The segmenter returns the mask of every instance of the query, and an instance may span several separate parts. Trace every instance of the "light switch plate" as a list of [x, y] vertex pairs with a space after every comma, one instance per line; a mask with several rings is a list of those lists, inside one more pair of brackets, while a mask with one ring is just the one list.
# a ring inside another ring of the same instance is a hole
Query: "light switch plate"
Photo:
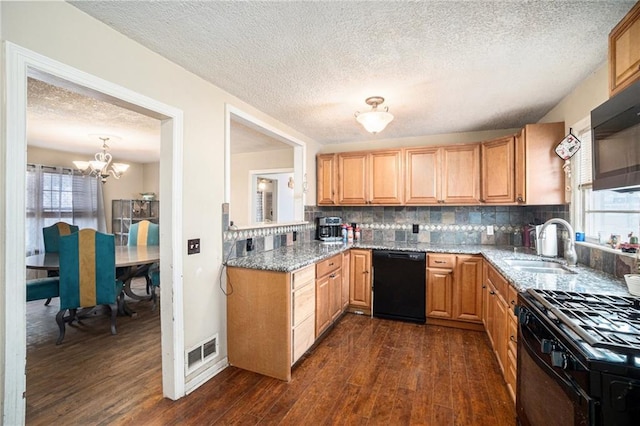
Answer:
[[494, 235], [494, 227], [492, 225], [488, 225], [486, 228], [487, 235], [490, 236]]
[[187, 254], [189, 255], [196, 254], [200, 253], [200, 240], [199, 238], [197, 239], [189, 239], [188, 242], [188, 250]]

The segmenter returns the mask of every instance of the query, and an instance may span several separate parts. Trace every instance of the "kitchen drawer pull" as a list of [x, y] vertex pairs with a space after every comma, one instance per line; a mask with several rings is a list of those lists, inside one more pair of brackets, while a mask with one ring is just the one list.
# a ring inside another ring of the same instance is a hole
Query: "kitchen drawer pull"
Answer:
[[497, 293], [495, 291], [491, 290], [490, 290], [489, 294], [491, 295], [495, 295]]
[[336, 276], [335, 274], [332, 274], [328, 277], [333, 278], [337, 277]]
[[510, 304], [511, 302], [511, 305], [515, 305], [514, 306], [516, 305], [516, 301], [515, 300], [511, 300]]
[[437, 260], [435, 261], [434, 262], [434, 263], [441, 264], [446, 264], [447, 262], [448, 261]]
[[487, 287], [486, 285], [482, 285], [483, 290], [484, 288], [488, 288]]
[[517, 339], [512, 335], [511, 334], [510, 339], [511, 341], [515, 343], [517, 343]]
[[334, 266], [334, 263], [330, 263], [329, 266]]

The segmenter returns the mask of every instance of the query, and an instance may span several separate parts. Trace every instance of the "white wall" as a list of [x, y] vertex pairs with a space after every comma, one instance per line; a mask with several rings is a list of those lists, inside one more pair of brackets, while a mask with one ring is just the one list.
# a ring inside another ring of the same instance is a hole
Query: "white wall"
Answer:
[[156, 199], [159, 200], [161, 199], [160, 194], [160, 188], [159, 184], [160, 180], [160, 176], [159, 161], [154, 163], [147, 163], [143, 164], [143, 181], [142, 192], [148, 193], [152, 192], [156, 194]]
[[[181, 178], [184, 183], [182, 193], [183, 241], [173, 241], [173, 248], [182, 252], [183, 270], [177, 272], [182, 277], [184, 285], [184, 340], [187, 349], [218, 333], [221, 342], [219, 360], [226, 358], [226, 302], [218, 280], [222, 259], [221, 208], [224, 198], [224, 163], [225, 103], [230, 103], [269, 124], [313, 146], [312, 140], [142, 46], [65, 2], [0, 2], [0, 38], [106, 80], [183, 111], [184, 117], [184, 136], [182, 157], [184, 168]], [[186, 239], [190, 238], [201, 238], [201, 254], [186, 256]], [[1, 281], [0, 295], [6, 291], [6, 281]], [[13, 178], [3, 175], [1, 183], [6, 184]], [[2, 136], [2, 144], [16, 143]], [[5, 156], [5, 146], [0, 148], [0, 159]], [[5, 227], [5, 215], [2, 213], [0, 226]], [[4, 87], [7, 78], [3, 75], [0, 87]], [[1, 120], [6, 120], [6, 111], [2, 110]], [[2, 204], [7, 210], [14, 206]], [[161, 181], [168, 182], [163, 175]]]
[[251, 186], [250, 177], [250, 171], [257, 170], [292, 168], [294, 167], [293, 148], [250, 153], [240, 153], [231, 156], [231, 181], [230, 204], [230, 218], [237, 226], [245, 226], [251, 224], [251, 219], [249, 215], [250, 207], [249, 203]]

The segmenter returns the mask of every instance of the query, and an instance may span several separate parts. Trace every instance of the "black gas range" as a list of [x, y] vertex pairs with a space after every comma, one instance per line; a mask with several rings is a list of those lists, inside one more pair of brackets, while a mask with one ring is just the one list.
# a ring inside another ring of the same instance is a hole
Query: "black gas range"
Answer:
[[537, 290], [531, 289], [519, 295], [518, 312], [519, 319], [517, 409], [519, 423], [523, 425], [640, 425], [640, 299], [632, 297], [578, 293], [553, 290]]

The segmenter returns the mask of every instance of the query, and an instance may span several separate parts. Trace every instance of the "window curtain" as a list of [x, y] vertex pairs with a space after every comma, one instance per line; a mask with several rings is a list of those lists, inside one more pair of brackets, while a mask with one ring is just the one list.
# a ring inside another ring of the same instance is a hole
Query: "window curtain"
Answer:
[[94, 178], [85, 177], [66, 168], [33, 164], [28, 164], [26, 180], [26, 255], [38, 254], [44, 252], [42, 229], [59, 221], [63, 221], [84, 228], [92, 228], [102, 232], [106, 232], [106, 222], [101, 182]]

